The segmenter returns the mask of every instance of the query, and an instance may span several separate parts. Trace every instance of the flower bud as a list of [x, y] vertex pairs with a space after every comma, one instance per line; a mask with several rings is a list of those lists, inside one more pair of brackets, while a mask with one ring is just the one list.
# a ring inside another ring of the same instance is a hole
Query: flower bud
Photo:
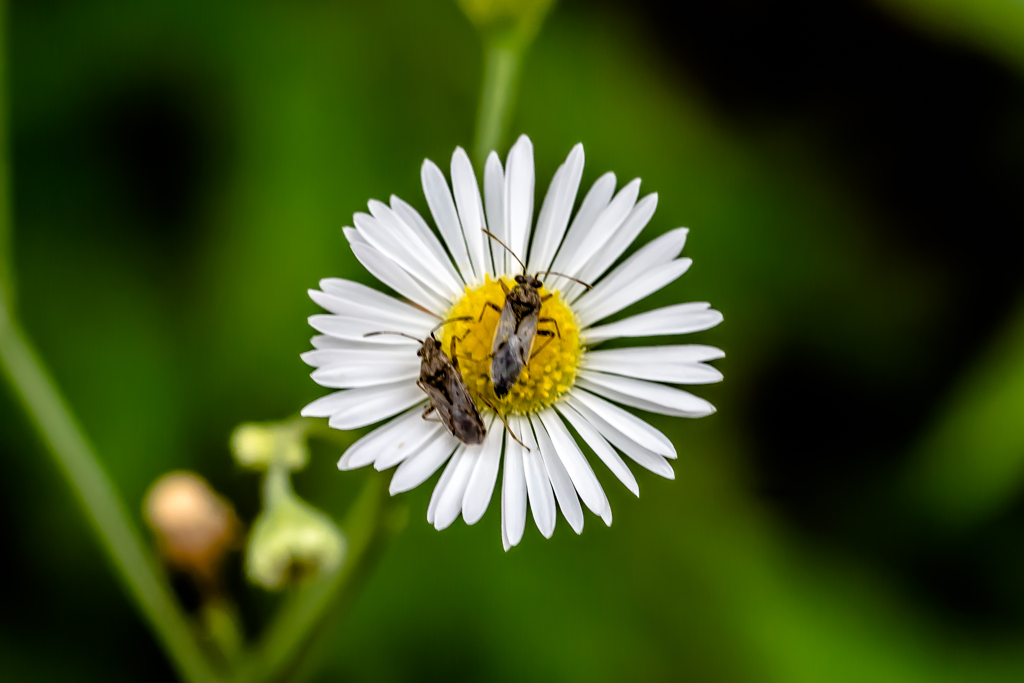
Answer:
[[152, 485], [144, 498], [144, 518], [154, 533], [161, 556], [168, 565], [193, 577], [201, 589], [214, 588], [218, 582], [220, 567], [227, 550], [234, 546], [239, 535], [240, 525], [231, 504], [214, 492], [203, 478], [191, 472], [173, 472], [163, 476]]
[[[345, 551], [345, 542], [342, 534], [329, 517], [296, 496], [287, 482], [288, 474], [277, 467], [267, 473], [269, 494], [266, 498], [264, 511], [260, 513], [253, 527], [246, 554], [246, 571], [252, 581], [268, 589], [278, 589], [302, 579], [335, 571], [341, 564]], [[285, 480], [275, 482], [279, 476]]]
[[534, 34], [552, 4], [552, 0], [458, 0], [459, 6], [474, 25], [483, 33], [506, 32], [518, 33], [528, 41]]
[[244, 424], [237, 427], [232, 436], [231, 445], [236, 461], [243, 466], [255, 469], [265, 469], [273, 463], [279, 463], [291, 470], [300, 470], [308, 463], [308, 452], [305, 442], [305, 424], [301, 422], [278, 424]]

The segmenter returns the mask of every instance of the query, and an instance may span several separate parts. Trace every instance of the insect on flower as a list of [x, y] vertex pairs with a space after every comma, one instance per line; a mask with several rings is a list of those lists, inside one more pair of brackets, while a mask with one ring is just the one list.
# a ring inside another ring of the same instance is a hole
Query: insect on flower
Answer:
[[[404, 332], [390, 331], [367, 332], [364, 337], [388, 334], [404, 336], [422, 344], [416, 355], [421, 357], [420, 377], [417, 384], [429, 397], [429, 404], [421, 415], [425, 421], [434, 413], [449, 432], [463, 443], [472, 445], [482, 443], [486, 434], [486, 428], [475, 403], [467, 389], [458, 365], [457, 338], [453, 337], [450, 346], [450, 357], [444, 353], [441, 342], [434, 337], [434, 331], [450, 322], [470, 319], [464, 316], [441, 321], [423, 341]], [[505, 423], [506, 429], [518, 440]]]
[[[594, 470], [599, 462], [635, 495], [640, 485], [629, 463], [671, 480], [676, 449], [671, 439], [629, 409], [685, 418], [708, 416], [716, 410], [708, 401], [673, 386], [718, 382], [723, 375], [707, 362], [723, 357], [721, 350], [701, 344], [655, 345], [600, 349], [604, 341], [662, 337], [708, 330], [723, 319], [707, 302], [677, 303], [607, 323], [611, 317], [676, 281], [692, 264], [682, 253], [688, 229], [673, 228], [627, 254], [656, 211], [657, 194], [639, 195], [639, 178], [616, 189], [616, 175], [606, 172], [595, 181], [574, 212], [584, 166], [583, 145], [576, 144], [556, 171], [535, 220], [533, 144], [521, 135], [503, 164], [495, 151], [487, 157], [481, 185], [465, 150], [457, 147], [451, 158], [451, 183], [429, 159], [421, 167], [422, 187], [434, 224], [399, 197], [368, 202], [369, 213], [357, 212], [344, 232], [354, 255], [376, 279], [395, 292], [393, 296], [350, 280], [327, 278], [309, 296], [326, 311], [308, 318], [318, 334], [301, 360], [313, 367], [312, 380], [334, 391], [305, 406], [303, 416], [327, 418], [331, 429], [350, 430], [379, 425], [348, 448], [337, 463], [345, 472], [369, 465], [380, 471], [395, 468], [388, 490], [394, 495], [419, 487], [440, 470], [425, 516], [436, 529], [446, 529], [461, 515], [467, 524], [478, 523], [496, 497], [500, 498], [501, 540], [506, 551], [521, 542], [530, 511], [542, 536], [552, 537], [559, 510], [573, 532], [582, 533], [585, 508], [609, 525], [612, 509]], [[420, 419], [436, 388], [452, 407], [469, 403], [450, 399], [444, 373], [428, 383], [413, 345], [444, 366], [454, 340], [451, 368], [476, 404], [486, 432], [481, 443], [471, 444], [453, 435], [440, 421]], [[594, 285], [592, 290], [574, 282], [555, 289], [556, 272]], [[363, 337], [374, 330], [396, 330], [417, 341], [390, 335]], [[427, 339], [439, 321], [459, 318], [436, 333], [437, 342]], [[498, 418], [506, 419], [516, 439], [495, 428]], [[594, 452], [585, 456], [576, 436]]]
[[[571, 277], [550, 271], [539, 272], [535, 277], [526, 274], [526, 267], [516, 254], [488, 230], [482, 230], [490, 237], [507, 250], [523, 268], [523, 273], [515, 276], [516, 285], [510, 290], [503, 280], [498, 281], [505, 294], [505, 301], [502, 307], [492, 302], [486, 302], [478, 320], [482, 320], [487, 310], [492, 309], [499, 313], [500, 319], [495, 329], [491, 354], [490, 376], [496, 396], [502, 398], [506, 396], [534, 355], [533, 347], [537, 336], [544, 336], [549, 338], [536, 352], [540, 351], [556, 336], [561, 336], [557, 321], [552, 318], [540, 317], [541, 305], [553, 296], [552, 294], [541, 295], [538, 290], [544, 287], [538, 276], [545, 274], [555, 274], [577, 282], [588, 289], [593, 289], [590, 285]], [[555, 331], [537, 329], [540, 323], [552, 323]]]

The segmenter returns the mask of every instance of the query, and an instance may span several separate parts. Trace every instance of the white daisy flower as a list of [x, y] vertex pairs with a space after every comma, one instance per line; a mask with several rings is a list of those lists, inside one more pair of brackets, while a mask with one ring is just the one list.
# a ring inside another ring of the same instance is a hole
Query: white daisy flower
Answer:
[[[342, 471], [373, 464], [378, 471], [397, 466], [389, 487], [392, 495], [417, 487], [447, 463], [431, 497], [426, 517], [438, 530], [448, 527], [461, 514], [468, 525], [481, 519], [489, 505], [502, 461], [501, 526], [505, 550], [521, 542], [529, 504], [536, 526], [546, 538], [554, 533], [557, 507], [577, 534], [585, 525], [581, 503], [610, 525], [613, 518], [607, 497], [569, 426], [628, 489], [639, 496], [638, 482], [622, 457], [671, 480], [676, 449], [663, 433], [617, 404], [678, 417], [703, 417], [716, 410], [708, 401], [669, 385], [720, 382], [722, 374], [706, 362], [725, 356], [719, 349], [699, 344], [592, 350], [609, 339], [675, 335], [705, 330], [719, 324], [723, 316], [707, 303], [677, 304], [605, 324], [600, 322], [673, 282], [690, 268], [690, 258], [680, 258], [688, 230], [681, 227], [658, 237], [612, 268], [650, 220], [657, 205], [656, 193], [639, 199], [639, 178], [615, 192], [616, 176], [609, 172], [597, 179], [572, 218], [584, 164], [583, 145], [577, 144], [554, 175], [534, 227], [534, 160], [531, 140], [522, 135], [509, 152], [504, 169], [495, 152], [486, 159], [482, 196], [468, 155], [457, 147], [451, 161], [452, 192], [440, 168], [426, 159], [420, 173], [426, 200], [445, 246], [416, 210], [394, 195], [389, 205], [373, 200], [344, 232], [356, 257], [372, 274], [406, 300], [397, 299], [352, 281], [325, 278], [309, 296], [330, 313], [311, 316], [308, 322], [320, 333], [302, 359], [316, 369], [311, 377], [322, 386], [340, 389], [304, 407], [303, 416], [328, 417], [330, 427], [349, 431], [395, 417], [351, 446], [337, 464]], [[591, 290], [557, 275], [541, 275], [543, 301], [538, 329], [558, 329], [557, 335], [540, 337], [518, 381], [505, 397], [496, 397], [490, 377], [492, 343], [500, 314], [483, 310], [489, 302], [501, 308], [506, 297], [498, 279], [512, 290], [522, 270], [513, 255], [482, 231], [487, 228], [536, 273], [554, 271], [594, 285]], [[426, 419], [427, 395], [418, 387], [421, 360], [417, 341], [398, 335], [363, 336], [385, 330], [424, 340], [443, 319], [465, 318], [442, 326], [437, 333], [445, 353], [458, 337], [458, 363], [468, 391], [477, 398], [487, 433], [478, 446], [460, 442], [440, 423]], [[496, 407], [523, 445], [511, 437], [487, 405]]]

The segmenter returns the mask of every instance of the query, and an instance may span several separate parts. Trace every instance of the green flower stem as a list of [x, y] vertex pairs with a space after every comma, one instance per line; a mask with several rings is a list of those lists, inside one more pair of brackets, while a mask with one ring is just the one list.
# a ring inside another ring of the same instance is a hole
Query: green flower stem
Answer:
[[268, 509], [282, 498], [291, 497], [293, 492], [288, 465], [276, 462], [271, 462], [264, 477], [263, 487], [264, 509]]
[[260, 640], [239, 669], [235, 680], [239, 683], [260, 683], [286, 680], [301, 669], [315, 639], [332, 616], [341, 612], [351, 601], [385, 545], [394, 527], [394, 506], [387, 492], [385, 480], [372, 474], [341, 525], [347, 540], [347, 555], [341, 568], [332, 574], [315, 580], [295, 590], [266, 629]]
[[474, 154], [477, 164], [482, 167], [490, 151], [499, 149], [511, 121], [523, 54], [526, 41], [515, 36], [492, 37], [486, 41], [486, 56], [484, 79], [479, 106]]
[[183, 679], [195, 683], [221, 680], [200, 648], [189, 621], [181, 611], [170, 589], [112, 483], [100, 464], [62, 396], [40, 360], [4, 305], [0, 303], [0, 366], [38, 433], [65, 477], [114, 567]]

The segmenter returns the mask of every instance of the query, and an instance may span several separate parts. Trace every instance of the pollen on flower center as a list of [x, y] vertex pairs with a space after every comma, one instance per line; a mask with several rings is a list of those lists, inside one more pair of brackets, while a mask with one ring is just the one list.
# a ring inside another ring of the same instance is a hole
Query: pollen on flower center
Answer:
[[[554, 336], [536, 335], [528, 364], [507, 396], [500, 399], [495, 395], [490, 375], [492, 345], [500, 314], [486, 304], [491, 302], [501, 310], [506, 296], [498, 282], [487, 277], [484, 284], [475, 289], [467, 287], [463, 298], [447, 313], [446, 318], [469, 317], [468, 321], [452, 322], [444, 327], [443, 350], [450, 354], [451, 342], [455, 337], [458, 363], [467, 387], [474, 395], [485, 398], [503, 414], [523, 414], [536, 412], [555, 403], [573, 385], [582, 353], [579, 337], [579, 326], [575, 315], [557, 291], [543, 303], [539, 318], [551, 320], [538, 323], [538, 330], [558, 331]], [[510, 278], [504, 276], [504, 281], [510, 290], [517, 284]], [[541, 288], [541, 297], [549, 293]]]

